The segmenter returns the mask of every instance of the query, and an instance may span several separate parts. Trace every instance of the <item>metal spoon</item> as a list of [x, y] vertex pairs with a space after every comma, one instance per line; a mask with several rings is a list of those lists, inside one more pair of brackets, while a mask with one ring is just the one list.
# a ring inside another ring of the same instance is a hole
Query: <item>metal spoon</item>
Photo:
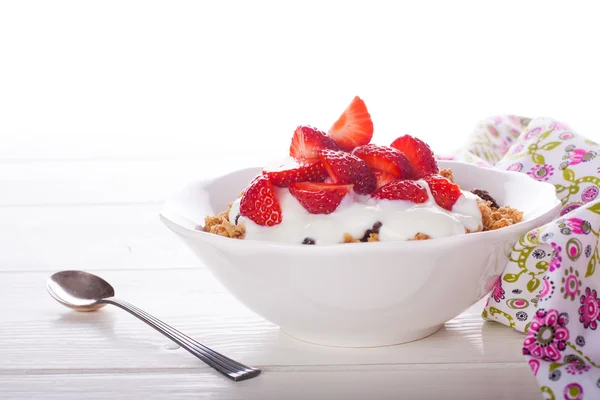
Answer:
[[246, 366], [223, 355], [205, 346], [127, 302], [114, 297], [115, 292], [112, 286], [102, 278], [86, 272], [69, 270], [55, 273], [47, 280], [47, 290], [52, 297], [62, 304], [77, 311], [95, 311], [109, 304], [117, 306], [135, 316], [161, 333], [225, 376], [235, 381], [241, 381], [258, 376], [262, 370]]

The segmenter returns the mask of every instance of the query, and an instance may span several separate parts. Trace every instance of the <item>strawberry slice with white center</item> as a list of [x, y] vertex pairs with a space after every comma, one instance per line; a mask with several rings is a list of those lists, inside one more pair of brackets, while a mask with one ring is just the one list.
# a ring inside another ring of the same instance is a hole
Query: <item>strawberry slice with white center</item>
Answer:
[[297, 182], [290, 185], [289, 191], [308, 212], [312, 214], [329, 214], [335, 211], [345, 196], [352, 192], [353, 185], [344, 185], [323, 183], [305, 182]]
[[447, 210], [451, 211], [454, 205], [462, 194], [459, 186], [458, 185], [439, 175], [434, 175], [424, 178], [428, 185], [436, 203], [441, 207]]
[[321, 158], [333, 182], [342, 185], [353, 184], [355, 192], [361, 194], [371, 194], [376, 188], [376, 179], [373, 172], [363, 160], [349, 153], [341, 151], [323, 150], [321, 153]]
[[320, 151], [323, 149], [330, 149], [337, 150], [338, 148], [334, 140], [321, 131], [309, 126], [298, 126], [294, 133], [290, 147], [290, 156], [301, 162], [305, 162], [310, 163], [318, 160]]
[[285, 163], [276, 167], [265, 167], [262, 173], [268, 176], [272, 184], [279, 187], [288, 187], [295, 182], [323, 182], [328, 177], [328, 173], [322, 161], [317, 161], [311, 164]]
[[240, 215], [247, 217], [255, 223], [262, 226], [273, 226], [282, 222], [282, 211], [274, 190], [274, 186], [266, 175], [260, 175], [254, 179], [244, 193], [240, 201]]
[[360, 98], [356, 96], [338, 119], [329, 130], [328, 134], [342, 150], [349, 151], [353, 150], [357, 146], [368, 144], [372, 139], [374, 128], [372, 120], [364, 101]]
[[378, 171], [390, 174], [399, 179], [407, 179], [412, 173], [410, 164], [406, 156], [400, 151], [391, 147], [383, 146], [379, 146], [372, 144], [368, 144], [357, 147], [351, 153], [364, 161], [365, 161], [368, 166], [375, 171]]
[[414, 203], [423, 203], [427, 201], [429, 197], [425, 187], [414, 181], [404, 180], [402, 181], [395, 181], [383, 186], [373, 193], [371, 197], [378, 199], [393, 200], [403, 200], [410, 201]]

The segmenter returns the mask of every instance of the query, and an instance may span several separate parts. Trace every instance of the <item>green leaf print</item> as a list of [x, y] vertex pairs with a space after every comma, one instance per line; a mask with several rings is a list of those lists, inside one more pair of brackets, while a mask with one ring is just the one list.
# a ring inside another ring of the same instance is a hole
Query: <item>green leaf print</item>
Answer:
[[532, 277], [528, 282], [527, 284], [527, 288], [530, 293], [533, 293], [540, 285], [541, 280], [535, 277]]
[[560, 142], [548, 142], [540, 148], [547, 151], [552, 150], [559, 146], [562, 143]]
[[597, 214], [600, 214], [600, 202], [597, 203], [589, 207], [588, 206], [588, 210], [593, 212]]
[[563, 192], [563, 191], [567, 190], [567, 187], [564, 186], [559, 184], [555, 184], [556, 192], [559, 193]]
[[539, 138], [538, 142], [543, 139], [547, 138], [552, 132], [552, 130], [548, 130], [550, 131], [547, 131], [540, 135]]
[[591, 257], [591, 258], [588, 264], [586, 272], [585, 277], [589, 277], [593, 275], [595, 271], [597, 262], [595, 257]]
[[549, 367], [549, 372], [551, 372], [558, 368], [559, 368], [564, 365], [563, 363], [553, 362], [552, 362]]
[[544, 399], [542, 400], [556, 400], [556, 398], [552, 390], [547, 386], [543, 386], [541, 387], [541, 391], [544, 395]]
[[495, 315], [500, 315], [504, 316], [509, 324], [510, 327], [513, 328], [515, 327], [515, 323], [511, 315], [494, 307], [490, 307], [489, 309], [490, 313], [490, 317], [499, 320], [497, 316]]
[[543, 155], [539, 154], [533, 154], [532, 157], [533, 162], [537, 164], [545, 164], [545, 159]]
[[586, 272], [586, 277], [589, 277], [594, 274], [596, 268], [599, 260], [600, 260], [600, 257], [598, 247], [598, 241], [597, 241], [595, 250], [589, 261]]
[[572, 169], [565, 168], [563, 171], [563, 178], [568, 181], [573, 182], [574, 182], [575, 178], [575, 174]]
[[503, 280], [510, 283], [513, 283], [517, 281], [519, 277], [519, 275], [510, 273], [508, 273], [503, 275]]
[[546, 271], [548, 268], [549, 262], [545, 261], [540, 261], [536, 263], [535, 268], [540, 269], [538, 270]]

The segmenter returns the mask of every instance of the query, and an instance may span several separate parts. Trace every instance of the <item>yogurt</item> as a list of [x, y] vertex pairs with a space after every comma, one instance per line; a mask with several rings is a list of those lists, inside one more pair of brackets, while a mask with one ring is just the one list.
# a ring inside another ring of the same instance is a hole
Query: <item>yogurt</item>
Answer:
[[[344, 242], [344, 234], [349, 234], [354, 238], [360, 239], [377, 221], [382, 224], [379, 233], [379, 241], [403, 241], [414, 238], [417, 233], [422, 233], [434, 239], [438, 238], [464, 234], [468, 231], [476, 231], [482, 228], [482, 215], [477, 203], [477, 196], [464, 190], [450, 212], [436, 204], [426, 182], [421, 180], [417, 181], [427, 189], [429, 201], [419, 204], [402, 200], [382, 200], [354, 194], [347, 195], [335, 211], [329, 214], [310, 214], [286, 188], [274, 188], [282, 210], [282, 223], [271, 227], [258, 225], [248, 218], [243, 216], [238, 217], [238, 224], [244, 224], [246, 231], [245, 238], [253, 240], [301, 244], [305, 238], [313, 239], [316, 245], [326, 245]], [[240, 199], [237, 199], [232, 205], [228, 219], [233, 222], [239, 213]]]

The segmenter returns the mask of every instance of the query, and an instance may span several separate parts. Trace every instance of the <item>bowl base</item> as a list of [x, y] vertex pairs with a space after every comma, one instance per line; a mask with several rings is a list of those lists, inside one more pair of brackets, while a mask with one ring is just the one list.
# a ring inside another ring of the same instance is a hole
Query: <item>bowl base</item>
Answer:
[[311, 344], [330, 347], [351, 348], [373, 348], [394, 346], [416, 341], [423, 339], [436, 333], [444, 325], [442, 324], [433, 327], [405, 332], [400, 332], [395, 334], [385, 335], [372, 334], [372, 335], [358, 337], [344, 336], [332, 336], [327, 334], [323, 335], [318, 333], [309, 333], [290, 330], [280, 327], [281, 331], [288, 336], [296, 340]]

